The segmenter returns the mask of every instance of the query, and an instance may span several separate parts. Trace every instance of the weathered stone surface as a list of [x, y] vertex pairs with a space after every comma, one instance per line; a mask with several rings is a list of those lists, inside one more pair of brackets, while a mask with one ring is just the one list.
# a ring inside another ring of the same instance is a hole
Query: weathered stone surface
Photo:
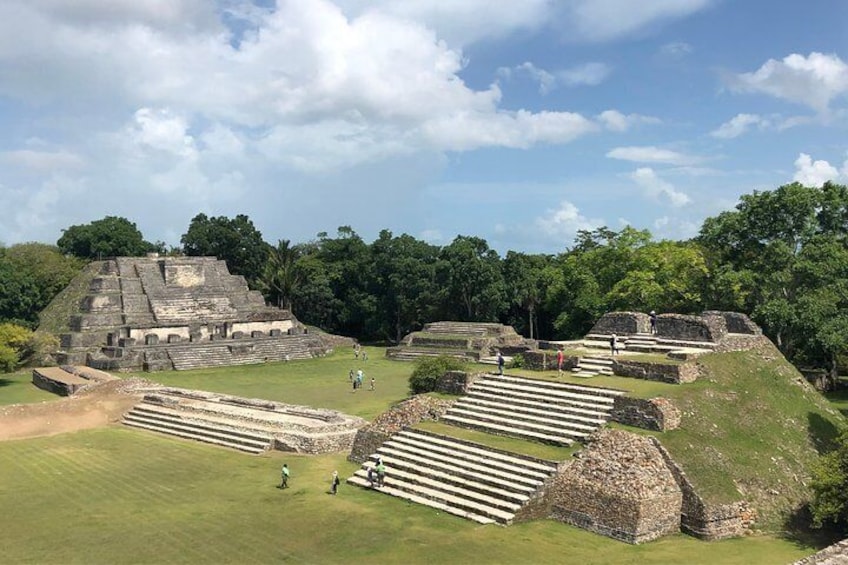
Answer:
[[685, 532], [702, 539], [715, 540], [742, 536], [751, 531], [757, 517], [756, 511], [745, 501], [721, 505], [709, 504], [699, 495], [681, 467], [674, 460], [658, 439], [654, 438], [649, 438], [661, 454], [680, 489], [683, 497], [681, 511], [681, 529]]
[[756, 335], [761, 335], [762, 331], [760, 327], [755, 324], [748, 316], [742, 313], [727, 311], [704, 311], [703, 316], [717, 316], [724, 319], [726, 330], [730, 333]]
[[399, 360], [413, 360], [423, 356], [435, 356], [443, 354], [459, 358], [477, 360], [481, 357], [494, 355], [499, 349], [506, 355], [514, 355], [535, 348], [537, 342], [522, 337], [512, 327], [496, 323], [441, 321], [426, 324], [421, 331], [409, 333], [402, 341], [400, 345], [386, 350], [387, 357]]
[[438, 379], [436, 385], [436, 392], [459, 395], [465, 394], [476, 379], [480, 377], [480, 373], [470, 373], [463, 371], [448, 371]]
[[[71, 332], [60, 336], [61, 350], [56, 356], [59, 363], [82, 362], [98, 368], [121, 371], [183, 369], [232, 364], [260, 363], [273, 360], [319, 356], [329, 351], [328, 341], [318, 337], [306, 343], [300, 337], [307, 332], [289, 311], [266, 306], [260, 293], [249, 289], [243, 277], [230, 275], [224, 262], [211, 257], [152, 257], [142, 258], [119, 257], [91, 266], [96, 272], [88, 285], [89, 294], [82, 299], [68, 324]], [[239, 339], [245, 345], [228, 355], [220, 354], [220, 350], [205, 350], [204, 354], [185, 355], [186, 344], [195, 344], [199, 351], [206, 342]], [[169, 359], [168, 351], [174, 351], [178, 358]], [[85, 276], [92, 276], [92, 269], [87, 269]], [[280, 344], [294, 337], [292, 343]], [[282, 345], [274, 347], [269, 342]]]
[[639, 333], [648, 333], [650, 330], [650, 322], [647, 314], [639, 312], [610, 312], [602, 316], [595, 324], [589, 333], [594, 334], [608, 334], [627, 335]]
[[681, 418], [681, 411], [668, 399], [662, 398], [642, 399], [620, 396], [615, 398], [614, 405], [611, 415], [611, 421], [644, 429], [659, 431], [667, 431], [676, 429], [680, 426]]
[[662, 455], [650, 439], [621, 430], [603, 429], [592, 436], [589, 444], [576, 461], [558, 475], [552, 488], [552, 518], [630, 543], [641, 543], [679, 531], [682, 494]]
[[696, 316], [676, 314], [661, 314], [657, 316], [656, 329], [656, 335], [663, 338], [686, 341], [720, 342], [727, 332], [724, 316]]
[[416, 395], [396, 405], [376, 418], [372, 423], [360, 429], [357, 433], [348, 459], [353, 462], [362, 463], [396, 432], [425, 420], [438, 420], [455, 401], [434, 398], [426, 395]]
[[822, 550], [813, 555], [797, 561], [792, 565], [848, 565], [848, 539], [845, 539]]
[[[523, 368], [531, 370], [542, 371], [553, 370], [557, 369], [556, 357], [557, 357], [556, 351], [544, 350], [536, 350], [522, 353], [524, 360]], [[577, 366], [579, 362], [579, 356], [565, 355], [563, 359], [563, 370], [571, 370]]]
[[612, 367], [614, 375], [677, 384], [694, 382], [699, 376], [698, 366], [693, 362], [689, 362], [680, 364], [648, 362], [629, 360], [614, 359]]

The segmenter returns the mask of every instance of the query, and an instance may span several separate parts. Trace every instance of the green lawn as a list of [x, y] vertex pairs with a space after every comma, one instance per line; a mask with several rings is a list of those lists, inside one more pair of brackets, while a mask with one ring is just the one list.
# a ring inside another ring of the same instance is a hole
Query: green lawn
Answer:
[[0, 406], [9, 404], [30, 403], [55, 400], [60, 397], [38, 388], [32, 384], [32, 372], [28, 370], [7, 374], [0, 374]]
[[[345, 478], [356, 468], [340, 455], [312, 457], [277, 453], [255, 456], [130, 429], [112, 427], [52, 437], [0, 443], [0, 529], [0, 560], [4, 563], [66, 564], [217, 563], [555, 563], [607, 564], [616, 563], [758, 564], [788, 563], [812, 552], [787, 541], [765, 536], [707, 543], [681, 534], [640, 546], [633, 546], [547, 520], [506, 527], [484, 526], [363, 489], [343, 484], [337, 497], [326, 494], [334, 468]], [[293, 469], [289, 490], [276, 490], [279, 468], [284, 461]]]
[[[681, 534], [639, 546], [632, 546], [548, 520], [506, 527], [481, 526], [431, 509], [344, 484], [338, 497], [326, 494], [333, 469], [348, 478], [356, 468], [343, 454], [313, 457], [279, 453], [254, 456], [118, 426], [43, 438], [0, 443], [0, 563], [62, 564], [67, 563], [355, 563], [710, 563], [789, 563], [813, 552], [814, 548], [769, 535], [706, 543]], [[385, 360], [381, 348], [367, 348], [368, 362], [356, 361], [351, 350], [343, 348], [327, 358], [253, 366], [140, 375], [166, 384], [335, 409], [371, 419], [406, 396], [412, 364]], [[613, 377], [557, 378], [555, 372], [526, 373], [538, 378], [627, 389], [640, 396], [677, 395], [680, 402], [702, 402], [707, 397], [727, 419], [753, 408], [743, 401], [759, 386], [770, 387], [768, 373], [759, 374], [729, 357], [731, 381], [678, 386]], [[0, 384], [0, 404], [57, 398], [32, 386], [28, 371], [8, 376]], [[552, 460], [570, 456], [572, 450], [527, 443], [522, 451]], [[507, 449], [516, 441], [462, 430], [455, 435]], [[684, 455], [689, 441], [707, 442], [694, 431], [662, 437]], [[738, 447], [762, 453], [751, 462], [758, 473], [768, 461], [765, 450], [775, 447], [741, 442]], [[283, 492], [275, 488], [283, 461], [292, 468], [291, 488]], [[347, 371], [364, 369], [366, 388], [353, 394]], [[793, 408], [783, 386], [772, 400], [781, 411]], [[804, 429], [817, 422], [791, 414]], [[377, 391], [368, 391], [367, 383], [373, 374]], [[710, 439], [716, 446], [729, 441], [717, 436]], [[440, 423], [427, 428], [445, 432]], [[715, 385], [715, 396], [704, 395]], [[737, 452], [729, 451], [736, 465]]]

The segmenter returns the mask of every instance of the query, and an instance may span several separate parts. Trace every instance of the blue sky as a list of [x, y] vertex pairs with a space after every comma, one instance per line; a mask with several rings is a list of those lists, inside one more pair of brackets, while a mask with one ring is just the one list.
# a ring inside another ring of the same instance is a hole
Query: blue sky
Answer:
[[704, 218], [733, 207], [741, 195], [795, 181], [817, 186], [829, 179], [848, 184], [848, 3], [841, 0], [803, 2], [752, 0], [405, 0], [265, 0], [4, 0], [0, 7], [0, 241], [7, 245], [27, 241], [55, 242], [66, 227], [117, 214], [135, 222], [147, 238], [176, 245], [194, 215], [248, 215], [271, 244], [285, 238], [299, 243], [348, 224], [369, 242], [384, 228], [446, 245], [458, 234], [482, 236], [498, 251], [559, 252], [571, 245], [576, 231], [602, 226], [648, 228], [657, 238], [684, 239], [696, 234]]

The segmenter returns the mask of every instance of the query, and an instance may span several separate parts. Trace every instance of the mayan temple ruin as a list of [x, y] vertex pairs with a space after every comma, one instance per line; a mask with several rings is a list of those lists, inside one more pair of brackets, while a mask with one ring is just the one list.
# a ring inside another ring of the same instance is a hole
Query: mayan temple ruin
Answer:
[[289, 311], [267, 306], [260, 292], [250, 291], [244, 278], [230, 274], [225, 262], [212, 257], [151, 257], [146, 258], [122, 257], [91, 263], [66, 291], [59, 295], [47, 310], [64, 314], [62, 326], [47, 329], [59, 334], [61, 343], [57, 361], [64, 365], [86, 365], [98, 369], [116, 371], [143, 371], [180, 370], [308, 358], [324, 354], [328, 349], [320, 336], [310, 333]]

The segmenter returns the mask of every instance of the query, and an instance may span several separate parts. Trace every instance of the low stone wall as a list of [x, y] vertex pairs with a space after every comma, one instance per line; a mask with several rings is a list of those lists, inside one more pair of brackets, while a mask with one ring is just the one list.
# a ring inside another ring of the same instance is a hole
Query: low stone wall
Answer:
[[273, 449], [283, 451], [316, 455], [332, 453], [345, 452], [351, 449], [354, 443], [357, 431], [352, 429], [331, 433], [309, 435], [299, 434], [283, 434], [275, 433]]
[[679, 364], [665, 364], [661, 363], [614, 359], [612, 367], [614, 375], [677, 384], [694, 382], [699, 377], [699, 370], [697, 364], [690, 362]]
[[358, 430], [348, 460], [357, 463], [362, 463], [395, 433], [406, 427], [411, 426], [425, 420], [439, 420], [444, 413], [450, 408], [454, 401], [434, 398], [426, 395], [416, 395], [396, 405], [376, 418], [372, 423]]
[[702, 499], [682, 469], [674, 460], [658, 439], [649, 437], [662, 455], [681, 491], [683, 496], [681, 511], [681, 530], [701, 539], [710, 540], [716, 540], [742, 536], [751, 531], [757, 517], [756, 512], [746, 500], [724, 505], [709, 504]]
[[682, 500], [682, 494], [662, 455], [657, 449], [651, 439], [621, 430], [602, 429], [590, 437], [588, 447], [578, 454], [578, 458], [562, 472], [558, 474], [552, 488], [552, 518], [629, 543], [641, 543], [679, 531]]
[[469, 339], [463, 338], [452, 338], [424, 335], [413, 335], [409, 341], [409, 345], [413, 347], [432, 347], [441, 348], [464, 349], [470, 349]]
[[469, 387], [482, 375], [479, 373], [470, 373], [463, 371], [448, 371], [437, 380], [435, 391], [441, 393], [459, 395], [467, 393]]
[[766, 344], [772, 345], [768, 338], [762, 335], [756, 335], [728, 334], [722, 340], [714, 349], [717, 352], [721, 352], [744, 351], [759, 348]]
[[738, 312], [724, 311], [706, 311], [702, 314], [706, 316], [719, 316], [723, 318], [728, 332], [739, 334], [761, 335], [762, 331], [760, 327], [751, 320], [747, 315]]
[[614, 406], [611, 413], [611, 421], [644, 429], [663, 432], [676, 429], [681, 425], [681, 412], [671, 401], [665, 398], [640, 399], [623, 396], [617, 396], [614, 401]]
[[[523, 369], [540, 371], [557, 370], [556, 356], [557, 357], [556, 351], [537, 351], [529, 351], [521, 353], [524, 359]], [[571, 370], [576, 367], [579, 361], [579, 356], [565, 355], [563, 361], [563, 370]]]
[[609, 334], [626, 335], [638, 333], [646, 333], [650, 332], [650, 321], [648, 315], [640, 312], [611, 312], [603, 315], [595, 324], [590, 331], [591, 334]]
[[657, 316], [656, 329], [656, 337], [684, 341], [719, 342], [728, 331], [723, 316], [696, 316], [676, 314], [662, 314]]

